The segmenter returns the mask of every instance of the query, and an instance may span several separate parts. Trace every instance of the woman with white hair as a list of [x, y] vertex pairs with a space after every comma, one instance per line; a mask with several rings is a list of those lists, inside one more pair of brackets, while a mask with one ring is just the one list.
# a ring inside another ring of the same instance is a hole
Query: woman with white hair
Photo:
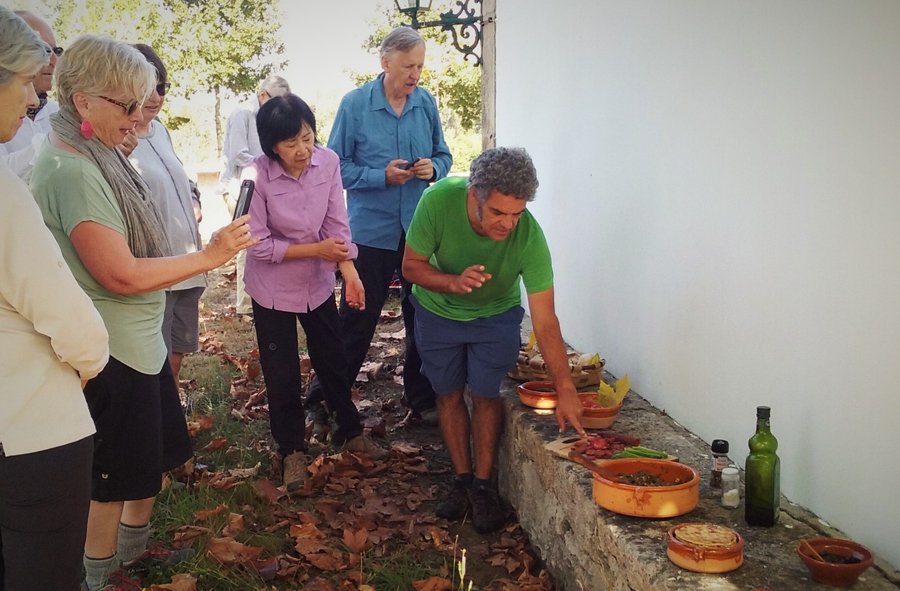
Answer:
[[[82, 380], [91, 379], [102, 370], [108, 359], [107, 333], [99, 314], [74, 279], [24, 182], [4, 162], [0, 162], [0, 291], [0, 445], [0, 590], [33, 591], [76, 588], [81, 575], [81, 558], [90, 499], [90, 479], [94, 426], [81, 389]], [[0, 143], [14, 138], [28, 110], [39, 103], [31, 82], [39, 70], [50, 62], [51, 49], [20, 17], [0, 6]]]
[[51, 117], [52, 131], [35, 165], [31, 186], [46, 223], [56, 239], [72, 272], [103, 318], [110, 335], [110, 360], [105, 370], [87, 384], [84, 392], [96, 426], [91, 502], [84, 559], [86, 575], [82, 588], [90, 591], [140, 588], [122, 572], [161, 562], [173, 563], [185, 556], [149, 543], [151, 512], [163, 473], [182, 465], [193, 454], [161, 330], [165, 306], [165, 288], [221, 265], [252, 243], [247, 215], [214, 233], [205, 249], [171, 257], [160, 214], [145, 182], [117, 147], [142, 119], [141, 105], [156, 88], [156, 70], [135, 48], [106, 36], [85, 35], [76, 40], [57, 63], [55, 78], [60, 111]]

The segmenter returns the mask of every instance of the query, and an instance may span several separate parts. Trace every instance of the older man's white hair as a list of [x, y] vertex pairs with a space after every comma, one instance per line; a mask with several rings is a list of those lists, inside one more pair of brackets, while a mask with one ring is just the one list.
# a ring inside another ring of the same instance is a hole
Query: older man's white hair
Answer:
[[149, 97], [156, 85], [156, 70], [137, 49], [125, 43], [118, 41], [107, 35], [82, 35], [65, 52], [56, 65], [54, 76], [54, 81], [60, 105], [74, 108], [73, 95], [77, 92], [92, 96], [113, 95], [119, 94], [142, 103]]
[[31, 76], [35, 74], [50, 62], [51, 49], [24, 20], [5, 7], [0, 6], [0, 86], [5, 86], [17, 75]]
[[264, 91], [271, 97], [284, 96], [292, 92], [291, 91], [288, 81], [281, 76], [271, 75], [262, 81], [260, 85], [260, 91]]
[[419, 45], [425, 45], [424, 39], [417, 31], [407, 26], [400, 26], [391, 31], [383, 40], [379, 52], [380, 57], [384, 57], [395, 51], [407, 52]]

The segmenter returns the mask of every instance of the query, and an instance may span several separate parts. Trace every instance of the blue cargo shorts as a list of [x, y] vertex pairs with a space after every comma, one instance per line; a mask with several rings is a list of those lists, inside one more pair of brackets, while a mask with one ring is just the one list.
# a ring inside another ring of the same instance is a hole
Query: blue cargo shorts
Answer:
[[410, 296], [416, 311], [415, 322], [415, 339], [422, 361], [421, 371], [429, 380], [437, 395], [444, 395], [461, 389], [468, 384], [471, 392], [483, 398], [495, 398], [499, 396], [501, 381], [517, 361], [521, 343], [520, 327], [525, 311], [520, 305], [496, 315], [469, 321], [461, 321], [444, 318], [425, 309], [415, 298]]

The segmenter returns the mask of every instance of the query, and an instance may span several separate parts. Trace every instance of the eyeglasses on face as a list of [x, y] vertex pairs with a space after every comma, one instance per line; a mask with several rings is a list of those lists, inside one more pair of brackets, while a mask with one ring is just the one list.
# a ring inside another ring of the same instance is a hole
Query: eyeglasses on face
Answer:
[[102, 95], [98, 97], [105, 100], [108, 102], [116, 105], [123, 108], [128, 116], [134, 113], [140, 104], [137, 100], [127, 104]]
[[156, 85], [156, 92], [161, 96], [165, 96], [170, 88], [170, 83], [166, 82], [162, 82]]
[[64, 48], [58, 46], [56, 47], [51, 48], [52, 52], [57, 56], [61, 56], [64, 52]]

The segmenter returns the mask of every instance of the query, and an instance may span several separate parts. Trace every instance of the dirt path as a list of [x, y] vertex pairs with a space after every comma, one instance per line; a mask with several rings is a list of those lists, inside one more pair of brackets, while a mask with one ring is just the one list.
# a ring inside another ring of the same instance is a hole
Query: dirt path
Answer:
[[[314, 442], [310, 449], [312, 476], [303, 490], [288, 497], [280, 488], [280, 467], [269, 436], [264, 385], [255, 356], [255, 336], [250, 319], [235, 317], [233, 271], [225, 267], [225, 273], [212, 273], [201, 306], [202, 352], [186, 358], [181, 382], [194, 412], [189, 423], [195, 433], [195, 467], [162, 494], [154, 517], [160, 539], [169, 544], [195, 547], [198, 557], [171, 570], [152, 573], [145, 583], [168, 583], [172, 575], [196, 578], [196, 589], [293, 589], [361, 591], [403, 589], [434, 591], [461, 589], [547, 591], [554, 587], [534, 556], [511, 508], [506, 508], [506, 527], [495, 535], [478, 535], [467, 520], [451, 524], [434, 516], [433, 506], [453, 472], [438, 429], [408, 418], [402, 400], [403, 327], [396, 297], [385, 307], [358, 388], [357, 405], [373, 437], [393, 451], [388, 462], [373, 462], [365, 456], [339, 455], [328, 445]], [[151, 586], [151, 590], [190, 588]]]

